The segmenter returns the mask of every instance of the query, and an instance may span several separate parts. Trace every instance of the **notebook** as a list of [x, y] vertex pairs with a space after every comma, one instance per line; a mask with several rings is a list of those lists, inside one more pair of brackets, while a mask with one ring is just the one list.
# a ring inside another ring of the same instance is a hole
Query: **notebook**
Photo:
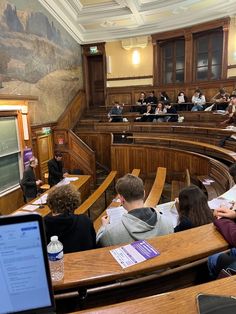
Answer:
[[46, 246], [45, 235], [43, 225], [42, 216], [35, 214], [27, 214], [25, 215], [0, 217], [0, 271], [1, 293], [1, 299], [0, 314], [7, 313], [54, 313], [55, 308], [50, 274]]

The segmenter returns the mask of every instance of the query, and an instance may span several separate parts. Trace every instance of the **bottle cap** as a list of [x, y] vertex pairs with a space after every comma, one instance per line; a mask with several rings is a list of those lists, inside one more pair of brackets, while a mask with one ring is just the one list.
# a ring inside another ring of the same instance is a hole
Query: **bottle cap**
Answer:
[[53, 242], [59, 241], [58, 240], [58, 236], [53, 236], [49, 239]]

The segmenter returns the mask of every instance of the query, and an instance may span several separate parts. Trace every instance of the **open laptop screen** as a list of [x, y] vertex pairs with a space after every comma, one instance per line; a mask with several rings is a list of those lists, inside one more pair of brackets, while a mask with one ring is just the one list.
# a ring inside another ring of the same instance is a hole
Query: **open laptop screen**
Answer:
[[50, 276], [46, 251], [46, 246], [42, 222], [42, 218], [38, 215], [24, 215], [22, 216], [16, 216], [0, 218], [0, 272], [1, 294], [1, 300], [0, 313], [14, 313], [18, 312], [45, 313], [53, 312], [54, 304]]

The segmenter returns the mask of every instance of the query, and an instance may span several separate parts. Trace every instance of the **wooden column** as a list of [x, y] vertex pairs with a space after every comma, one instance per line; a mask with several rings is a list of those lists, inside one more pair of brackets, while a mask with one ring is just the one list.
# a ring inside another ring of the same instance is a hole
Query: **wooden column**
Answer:
[[193, 36], [191, 31], [189, 30], [187, 31], [186, 31], [184, 35], [185, 39], [185, 69], [184, 71], [185, 83], [191, 83], [193, 80], [193, 41]]

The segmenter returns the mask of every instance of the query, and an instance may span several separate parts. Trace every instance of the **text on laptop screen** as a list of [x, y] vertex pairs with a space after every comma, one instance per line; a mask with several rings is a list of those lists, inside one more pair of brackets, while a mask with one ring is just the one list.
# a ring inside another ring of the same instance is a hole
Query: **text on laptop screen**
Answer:
[[41, 241], [38, 221], [31, 221], [29, 222], [23, 222], [15, 224], [4, 225], [0, 226], [0, 270], [1, 300], [0, 313], [14, 313], [20, 311], [24, 311], [51, 306], [50, 296]]

